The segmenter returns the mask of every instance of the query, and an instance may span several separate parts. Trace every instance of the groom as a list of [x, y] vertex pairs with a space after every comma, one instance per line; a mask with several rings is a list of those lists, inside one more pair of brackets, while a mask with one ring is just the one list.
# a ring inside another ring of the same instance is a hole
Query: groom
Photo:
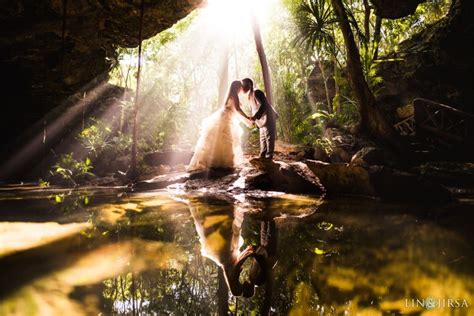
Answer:
[[276, 133], [276, 122], [277, 114], [272, 106], [268, 101], [265, 95], [261, 90], [257, 89], [254, 92], [253, 81], [249, 78], [242, 79], [242, 89], [243, 93], [248, 95], [252, 110], [252, 117], [249, 119], [256, 123], [260, 133], [260, 158], [272, 159], [274, 152]]

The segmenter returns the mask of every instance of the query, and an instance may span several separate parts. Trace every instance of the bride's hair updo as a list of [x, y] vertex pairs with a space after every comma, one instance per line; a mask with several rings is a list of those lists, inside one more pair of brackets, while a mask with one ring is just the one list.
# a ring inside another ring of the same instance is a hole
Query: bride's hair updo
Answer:
[[248, 78], [246, 78], [242, 80], [242, 84], [243, 90], [245, 93], [249, 92], [249, 94], [248, 98], [250, 99], [253, 95], [254, 91], [253, 87], [253, 83], [252, 79]]
[[230, 100], [228, 99], [233, 99], [234, 103], [237, 105], [239, 104], [239, 100], [238, 95], [239, 92], [242, 87], [242, 83], [239, 81], [233, 81], [230, 86], [226, 100], [225, 105]]

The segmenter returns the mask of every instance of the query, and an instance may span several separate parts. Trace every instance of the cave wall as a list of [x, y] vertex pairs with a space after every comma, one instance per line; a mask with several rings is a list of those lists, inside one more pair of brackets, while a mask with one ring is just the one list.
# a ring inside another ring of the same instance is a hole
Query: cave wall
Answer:
[[[42, 119], [48, 113], [77, 91], [90, 89], [107, 79], [108, 72], [116, 61], [116, 46], [133, 47], [138, 45], [140, 0], [0, 0], [0, 68], [3, 80], [0, 90], [2, 97], [2, 112], [0, 126], [0, 151], [4, 157], [6, 148], [34, 123]], [[164, 0], [156, 1], [146, 0], [145, 5], [143, 36], [148, 38], [169, 27], [187, 15], [200, 4], [202, 0]]]
[[428, 1], [426, 0], [370, 0], [375, 9], [377, 15], [383, 18], [395, 19], [407, 16], [415, 12], [419, 4]]
[[453, 0], [448, 14], [435, 24], [427, 28], [399, 45], [399, 50], [388, 55], [379, 67], [378, 74], [382, 76], [384, 89], [382, 94], [379, 98], [382, 104], [389, 104], [392, 108], [412, 103], [414, 98], [426, 98], [455, 107], [468, 112], [474, 113], [474, 84], [473, 80], [474, 56], [474, 25], [473, 12], [474, 2], [470, 0]]

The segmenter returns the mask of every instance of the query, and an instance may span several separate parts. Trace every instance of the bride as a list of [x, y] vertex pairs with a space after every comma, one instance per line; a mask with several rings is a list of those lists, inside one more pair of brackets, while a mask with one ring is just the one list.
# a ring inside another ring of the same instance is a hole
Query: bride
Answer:
[[239, 119], [244, 121], [249, 127], [253, 123], [243, 111], [240, 106], [238, 95], [242, 88], [241, 81], [233, 81], [230, 87], [223, 106], [209, 117], [204, 120], [201, 129], [199, 139], [195, 148], [194, 154], [188, 166], [189, 171], [201, 170], [211, 168], [232, 168], [243, 162], [243, 154], [241, 146], [241, 137], [243, 132], [242, 128], [239, 124]]

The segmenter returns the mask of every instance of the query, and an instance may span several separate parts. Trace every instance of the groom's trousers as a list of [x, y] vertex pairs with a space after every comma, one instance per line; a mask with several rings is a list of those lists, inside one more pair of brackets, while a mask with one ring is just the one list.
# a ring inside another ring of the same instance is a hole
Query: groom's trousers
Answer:
[[267, 126], [264, 126], [259, 129], [260, 137], [260, 157], [271, 158], [269, 159], [273, 158], [275, 144], [276, 132], [276, 128]]

